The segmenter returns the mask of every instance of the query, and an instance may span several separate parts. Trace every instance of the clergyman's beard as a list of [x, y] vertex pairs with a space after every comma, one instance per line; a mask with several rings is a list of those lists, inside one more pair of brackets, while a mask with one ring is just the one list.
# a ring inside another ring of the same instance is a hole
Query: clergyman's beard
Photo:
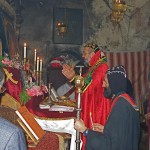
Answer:
[[112, 98], [113, 94], [109, 86], [108, 88], [104, 88], [104, 97], [110, 99]]
[[91, 58], [88, 58], [83, 60], [89, 65], [90, 59]]

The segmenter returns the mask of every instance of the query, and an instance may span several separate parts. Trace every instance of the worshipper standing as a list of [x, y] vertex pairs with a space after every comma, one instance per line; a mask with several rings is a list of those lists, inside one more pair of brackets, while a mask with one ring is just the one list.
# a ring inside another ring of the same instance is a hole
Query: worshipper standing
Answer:
[[112, 103], [110, 113], [106, 123], [105, 126], [104, 126], [100, 124], [96, 123], [93, 124], [93, 130], [87, 128], [84, 123], [83, 120], [77, 120], [75, 123], [75, 129], [82, 133], [86, 138], [86, 145], [85, 149], [88, 150], [138, 150], [138, 146], [140, 134], [140, 121], [139, 112], [137, 107], [131, 97], [125, 92], [127, 87], [127, 83], [126, 74], [125, 68], [122, 66], [118, 66], [112, 68], [107, 71], [105, 78], [103, 82], [104, 92], [105, 97], [110, 98], [112, 99]]
[[[23, 132], [22, 129], [13, 124], [7, 120], [1, 117], [0, 118], [0, 150], [27, 150], [27, 147], [25, 137]], [[1, 90], [3, 86], [5, 79], [5, 74], [2, 68], [0, 68], [0, 91], [4, 91], [2, 90]], [[2, 95], [2, 92], [1, 93]]]
[[[81, 117], [84, 121], [86, 126], [90, 129], [92, 125], [92, 121], [95, 122], [99, 123], [103, 125], [104, 125], [108, 116], [108, 114], [110, 110], [110, 100], [104, 97], [103, 92], [104, 92], [104, 88], [102, 86], [102, 82], [104, 78], [106, 72], [108, 68], [107, 61], [105, 56], [103, 52], [99, 49], [98, 45], [94, 44], [86, 44], [84, 47], [82, 56], [89, 66], [89, 68], [86, 74], [83, 75], [84, 79], [84, 85], [82, 88], [83, 94], [82, 92], [81, 99]], [[66, 64], [64, 64], [63, 67], [62, 72], [65, 77], [72, 83], [75, 81], [75, 77], [76, 77], [75, 73], [74, 68]], [[83, 142], [83, 146], [85, 143], [85, 139], [86, 138], [82, 137]]]

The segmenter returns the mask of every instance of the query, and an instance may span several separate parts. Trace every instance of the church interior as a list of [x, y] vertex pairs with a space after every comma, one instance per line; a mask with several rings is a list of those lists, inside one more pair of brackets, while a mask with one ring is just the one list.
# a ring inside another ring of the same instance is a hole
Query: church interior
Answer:
[[[6, 91], [2, 94], [0, 104], [0, 116], [7, 119], [16, 125], [24, 128], [18, 120], [18, 117], [15, 112], [22, 106], [26, 106], [31, 114], [33, 114], [39, 124], [47, 134], [39, 141], [25, 129], [25, 134], [28, 141], [28, 150], [74, 150], [75, 138], [74, 119], [79, 113], [71, 109], [76, 107], [76, 102], [69, 100], [68, 95], [65, 97], [58, 95], [57, 91], [59, 87], [68, 81], [62, 73], [62, 64], [68, 64], [76, 68], [76, 74], [87, 72], [87, 67], [82, 56], [82, 52], [83, 48], [86, 43], [96, 43], [104, 53], [109, 67], [120, 65], [125, 66], [129, 80], [131, 81], [133, 89], [133, 95], [140, 112], [140, 118], [141, 136], [139, 144], [139, 150], [147, 150], [147, 142], [150, 135], [150, 128], [145, 117], [146, 113], [150, 111], [150, 91], [150, 4], [150, 0], [74, 0], [0, 0], [0, 66], [4, 71], [6, 75], [6, 80], [4, 85]], [[46, 99], [50, 105], [57, 96], [60, 97], [59, 105], [68, 106], [69, 112], [59, 111], [48, 110], [47, 105], [43, 105]], [[44, 120], [48, 121], [44, 124]]]

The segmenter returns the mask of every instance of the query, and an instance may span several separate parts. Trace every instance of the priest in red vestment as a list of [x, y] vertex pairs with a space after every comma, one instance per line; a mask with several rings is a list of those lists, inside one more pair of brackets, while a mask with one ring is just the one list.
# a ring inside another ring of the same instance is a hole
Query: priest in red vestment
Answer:
[[[81, 103], [81, 117], [84, 121], [86, 126], [91, 129], [93, 121], [101, 124], [104, 125], [108, 116], [108, 114], [110, 110], [110, 100], [106, 99], [103, 94], [104, 88], [103, 90], [102, 84], [105, 74], [108, 68], [107, 62], [106, 58], [104, 54], [99, 48], [96, 44], [87, 44], [84, 46], [83, 55], [82, 55], [84, 59], [88, 64], [89, 66], [88, 72], [87, 73], [83, 75], [84, 79], [84, 85], [82, 88], [83, 94], [82, 92]], [[66, 64], [64, 64], [63, 67], [62, 72], [65, 77], [72, 82], [74, 82], [76, 74], [75, 76], [75, 73], [74, 68]], [[83, 136], [82, 141], [83, 139], [83, 148], [84, 146], [85, 140]]]

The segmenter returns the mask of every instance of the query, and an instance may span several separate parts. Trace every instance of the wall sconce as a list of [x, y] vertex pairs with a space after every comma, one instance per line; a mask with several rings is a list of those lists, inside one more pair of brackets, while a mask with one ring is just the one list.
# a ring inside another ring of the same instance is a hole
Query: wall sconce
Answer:
[[118, 23], [122, 20], [127, 9], [127, 5], [126, 5], [125, 1], [119, 0], [115, 0], [114, 3], [112, 11], [112, 13], [110, 14], [112, 22], [114, 23]]
[[67, 28], [66, 24], [62, 23], [64, 22], [59, 22], [56, 24], [57, 34], [58, 35], [59, 35], [63, 37], [66, 32], [67, 32]]

